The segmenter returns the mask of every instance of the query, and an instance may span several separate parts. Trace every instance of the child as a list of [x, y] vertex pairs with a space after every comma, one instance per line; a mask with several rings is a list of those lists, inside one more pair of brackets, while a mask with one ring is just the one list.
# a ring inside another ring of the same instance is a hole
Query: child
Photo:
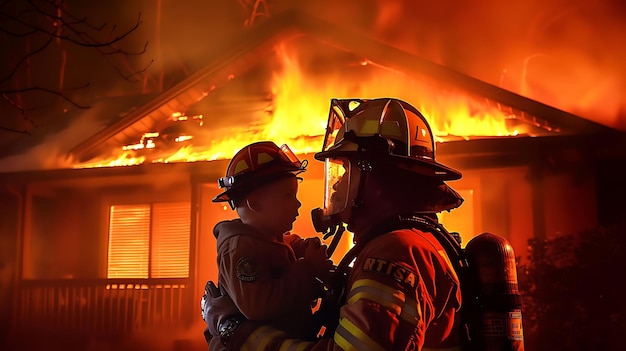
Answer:
[[[217, 240], [219, 279], [219, 290], [231, 298], [243, 317], [250, 320], [264, 321], [298, 338], [313, 339], [314, 335], [312, 320], [311, 302], [322, 293], [319, 279], [327, 279], [333, 263], [327, 259], [325, 247], [318, 238], [304, 240], [296, 235], [288, 234], [297, 216], [301, 204], [297, 198], [298, 180], [297, 174], [305, 171], [307, 161], [301, 162], [285, 144], [281, 148], [268, 140], [248, 145], [239, 151], [230, 162], [225, 177], [218, 179], [218, 185], [226, 191], [214, 198], [214, 202], [229, 202], [232, 209], [236, 209], [239, 219], [220, 222], [213, 229]], [[229, 323], [240, 323], [235, 319]]]

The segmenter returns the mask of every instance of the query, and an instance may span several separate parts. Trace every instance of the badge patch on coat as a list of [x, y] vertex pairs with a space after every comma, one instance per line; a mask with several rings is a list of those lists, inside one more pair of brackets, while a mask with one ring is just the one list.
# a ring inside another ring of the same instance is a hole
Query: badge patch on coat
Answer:
[[381, 273], [386, 275], [401, 283], [406, 284], [415, 289], [415, 287], [419, 277], [417, 273], [410, 269], [397, 264], [397, 263], [378, 258], [368, 257], [363, 266], [363, 271], [367, 271]]
[[245, 282], [253, 282], [258, 278], [261, 273], [261, 267], [254, 258], [248, 257], [242, 257], [237, 261], [236, 268], [235, 272], [238, 279]]

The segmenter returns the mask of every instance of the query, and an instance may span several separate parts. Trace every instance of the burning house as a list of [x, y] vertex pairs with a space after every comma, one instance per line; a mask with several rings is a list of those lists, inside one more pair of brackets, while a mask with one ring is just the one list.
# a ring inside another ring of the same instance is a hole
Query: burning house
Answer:
[[0, 174], [3, 262], [2, 294], [11, 302], [2, 306], [10, 315], [10, 330], [17, 335], [32, 330], [93, 335], [126, 335], [159, 330], [171, 331], [173, 340], [190, 331], [198, 339], [202, 329], [198, 305], [206, 279], [216, 279], [216, 251], [212, 228], [217, 221], [234, 217], [229, 208], [210, 202], [218, 192], [216, 179], [224, 174], [229, 157], [248, 142], [265, 139], [288, 144], [311, 163], [301, 186], [302, 209], [293, 231], [305, 236], [315, 236], [308, 213], [322, 201], [323, 167], [311, 155], [321, 147], [329, 100], [333, 97], [397, 97], [411, 102], [426, 115], [437, 137], [437, 156], [440, 161], [463, 171], [463, 179], [449, 183], [466, 198], [463, 207], [440, 216], [450, 230], [460, 232], [465, 241], [486, 230], [505, 236], [523, 260], [528, 240], [591, 228], [615, 215], [611, 194], [624, 190], [623, 184], [615, 190], [608, 184], [620, 178], [603, 165], [623, 158], [619, 151], [620, 132], [451, 70], [348, 29], [296, 12], [289, 12], [266, 21], [219, 53], [208, 65], [150, 101], [129, 112], [70, 150], [72, 165], [56, 169]]

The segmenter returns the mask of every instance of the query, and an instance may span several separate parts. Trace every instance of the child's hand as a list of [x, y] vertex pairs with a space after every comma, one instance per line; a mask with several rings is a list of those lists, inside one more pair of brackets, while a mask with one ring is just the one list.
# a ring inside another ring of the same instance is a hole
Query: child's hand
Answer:
[[284, 242], [292, 248], [295, 254], [297, 259], [303, 258], [304, 256], [305, 248], [306, 244], [306, 240], [300, 237], [299, 235], [291, 233], [286, 233], [283, 237]]
[[318, 258], [325, 259], [327, 258], [326, 251], [327, 246], [322, 244], [321, 240], [317, 236], [312, 238], [308, 238], [304, 240], [304, 245], [305, 249], [304, 258], [310, 257], [311, 259]]
[[322, 244], [320, 238], [309, 238], [305, 240], [305, 245], [304, 260], [310, 265], [314, 272], [316, 277], [323, 281], [327, 281], [330, 278], [331, 272], [334, 268], [333, 262], [328, 259], [326, 250], [327, 246]]

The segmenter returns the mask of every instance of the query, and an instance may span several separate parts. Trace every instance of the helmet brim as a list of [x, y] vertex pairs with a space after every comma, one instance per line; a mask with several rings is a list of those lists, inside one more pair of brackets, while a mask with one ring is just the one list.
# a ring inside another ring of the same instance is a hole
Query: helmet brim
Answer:
[[231, 198], [231, 194], [232, 192], [228, 190], [225, 191], [219, 194], [212, 199], [212, 202], [216, 203], [219, 202], [226, 202], [230, 200]]
[[[405, 169], [423, 175], [436, 179], [445, 181], [452, 180], [459, 180], [462, 176], [461, 172], [430, 159], [426, 158], [419, 158], [397, 155], [392, 155], [386, 154], [380, 158], [387, 161], [385, 162], [392, 162], [399, 168]], [[327, 151], [318, 152], [314, 156], [315, 160], [323, 161], [327, 158], [342, 158], [359, 159], [359, 152], [351, 150], [350, 151], [334, 150], [332, 148]], [[372, 158], [372, 154], [368, 154], [368, 158]]]
[[245, 185], [232, 187], [219, 194], [212, 199], [212, 202], [226, 202], [234, 199], [235, 195], [240, 197], [262, 187], [287, 178], [295, 177], [306, 170], [305, 168], [300, 168], [294, 167], [281, 172], [267, 175], [259, 177], [255, 177], [254, 181], [245, 182]]

